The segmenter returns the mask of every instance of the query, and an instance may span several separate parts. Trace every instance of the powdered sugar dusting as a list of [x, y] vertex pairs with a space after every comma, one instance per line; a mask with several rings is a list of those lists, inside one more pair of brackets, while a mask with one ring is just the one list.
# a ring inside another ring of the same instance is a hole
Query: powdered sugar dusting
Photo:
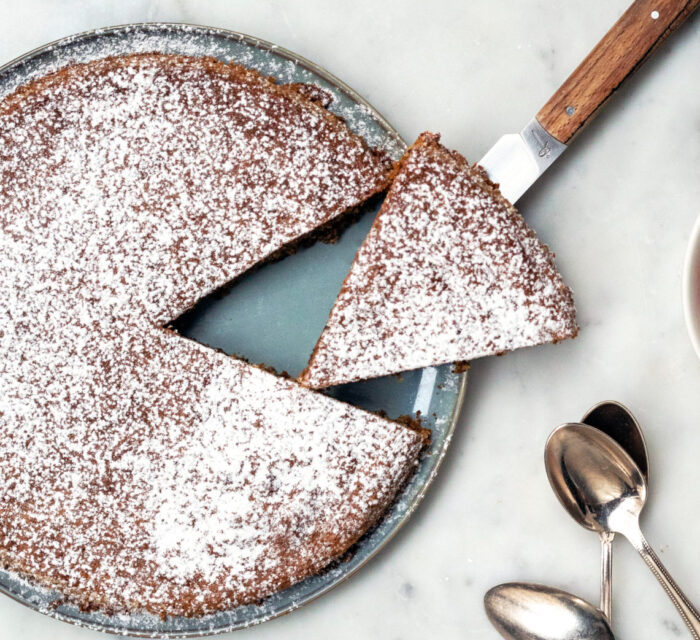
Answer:
[[280, 88], [256, 74], [212, 61], [147, 54], [74, 66], [39, 81], [0, 102], [0, 416], [0, 558], [4, 564], [89, 606], [177, 615], [195, 615], [256, 601], [317, 571], [356, 540], [381, 513], [412, 468], [423, 442], [423, 435], [325, 397], [193, 343], [161, 327], [212, 290], [229, 281], [283, 245], [368, 197], [386, 183], [387, 163], [331, 115], [292, 89]]
[[[101, 29], [65, 38], [42, 49], [39, 55], [30, 55], [21, 64], [14, 64], [14, 73], [0, 79], [0, 97], [7, 95], [21, 85], [71, 64], [82, 63], [101, 58], [140, 53], [156, 52], [194, 56], [208, 55], [224, 62], [234, 62], [258, 71], [264, 75], [274, 77], [280, 83], [307, 82], [316, 84], [336, 97], [346, 93], [351, 100], [336, 100], [329, 105], [329, 110], [344, 119], [350, 129], [361, 136], [374, 148], [385, 150], [396, 161], [405, 149], [405, 144], [377, 114], [353, 91], [335, 79], [328, 81], [319, 76], [319, 70], [309, 63], [277, 46], [253, 37], [223, 29], [183, 24], [146, 23]], [[260, 55], [263, 50], [274, 55]]]
[[300, 379], [311, 387], [322, 387], [455, 361], [470, 359], [575, 336], [577, 331], [572, 297], [556, 270], [552, 255], [508, 202], [486, 180], [477, 168], [470, 168], [463, 158], [439, 145], [437, 136], [425, 133], [406, 155], [375, 223], [357, 255], [310, 362]]

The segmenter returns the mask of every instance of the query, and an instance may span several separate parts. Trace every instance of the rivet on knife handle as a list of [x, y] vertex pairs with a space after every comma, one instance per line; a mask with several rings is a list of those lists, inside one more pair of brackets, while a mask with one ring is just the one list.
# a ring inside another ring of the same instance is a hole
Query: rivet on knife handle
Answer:
[[632, 72], [638, 68], [658, 45], [674, 30], [681, 25], [699, 4], [700, 0], [636, 0], [537, 114], [537, 120], [547, 132], [562, 143], [568, 143], [591, 119], [600, 107]]

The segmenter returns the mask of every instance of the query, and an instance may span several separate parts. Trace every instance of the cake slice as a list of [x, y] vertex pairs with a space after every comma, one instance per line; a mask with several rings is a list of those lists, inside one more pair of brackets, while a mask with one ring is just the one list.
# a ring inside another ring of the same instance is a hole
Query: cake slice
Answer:
[[310, 387], [321, 388], [413, 369], [507, 352], [517, 348], [562, 340], [578, 334], [572, 295], [557, 271], [553, 255], [478, 166], [470, 167], [463, 157], [439, 144], [439, 136], [425, 132], [400, 160], [392, 186], [370, 232], [356, 256], [305, 371], [298, 379]]

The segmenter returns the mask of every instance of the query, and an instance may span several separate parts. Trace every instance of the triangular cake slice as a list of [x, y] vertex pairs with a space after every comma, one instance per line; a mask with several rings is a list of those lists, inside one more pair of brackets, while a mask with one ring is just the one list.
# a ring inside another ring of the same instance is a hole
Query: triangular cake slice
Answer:
[[357, 205], [386, 186], [391, 165], [337, 118], [294, 87], [282, 86], [240, 66], [174, 55], [146, 54], [98, 60], [69, 67], [28, 84], [0, 102], [0, 564], [88, 609], [192, 616], [257, 602], [321, 569], [355, 542], [388, 506], [416, 463], [427, 435], [337, 401], [176, 335], [165, 326], [203, 297], [287, 245]]
[[456, 361], [464, 361], [576, 336], [577, 328], [572, 295], [556, 269], [552, 254], [512, 206], [478, 167], [470, 167], [462, 156], [441, 146], [438, 135], [423, 133], [401, 160], [392, 186], [369, 233], [354, 260], [307, 367], [298, 379], [307, 386], [320, 388]]

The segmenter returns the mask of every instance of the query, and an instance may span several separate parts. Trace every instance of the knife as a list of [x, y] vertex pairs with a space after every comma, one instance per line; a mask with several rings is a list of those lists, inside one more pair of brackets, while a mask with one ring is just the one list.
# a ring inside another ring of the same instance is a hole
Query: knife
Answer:
[[700, 0], [636, 0], [519, 134], [506, 134], [499, 139], [478, 164], [486, 170], [492, 182], [499, 184], [501, 192], [511, 203], [515, 203], [527, 190], [556, 160], [567, 148], [572, 139], [591, 121], [601, 107], [627, 77], [641, 65], [664, 39], [684, 22], [700, 4]]

